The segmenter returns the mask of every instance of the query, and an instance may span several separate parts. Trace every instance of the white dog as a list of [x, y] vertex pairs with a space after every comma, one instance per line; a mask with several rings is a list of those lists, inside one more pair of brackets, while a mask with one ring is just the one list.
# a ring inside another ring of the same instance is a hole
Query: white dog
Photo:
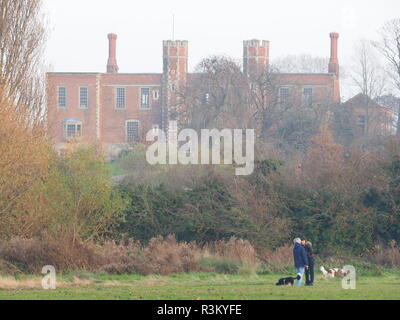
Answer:
[[320, 268], [321, 273], [322, 272], [326, 279], [334, 278], [335, 276], [333, 269], [329, 269], [328, 272], [322, 265]]
[[320, 270], [327, 279], [333, 278], [336, 277], [344, 277], [349, 273], [342, 269], [334, 268], [327, 270], [322, 266], [321, 265]]

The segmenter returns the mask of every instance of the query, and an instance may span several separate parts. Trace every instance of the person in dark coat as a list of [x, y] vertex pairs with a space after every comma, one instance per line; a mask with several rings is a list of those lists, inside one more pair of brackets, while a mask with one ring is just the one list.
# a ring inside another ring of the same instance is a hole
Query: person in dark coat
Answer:
[[314, 280], [314, 270], [315, 260], [311, 242], [304, 239], [302, 241], [302, 245], [303, 245], [307, 254], [308, 262], [308, 268], [306, 268], [305, 273], [306, 277], [306, 281], [305, 285], [308, 286], [313, 286]]
[[294, 242], [294, 246], [293, 251], [294, 261], [296, 272], [299, 276], [300, 274], [300, 279], [296, 281], [296, 286], [300, 286], [302, 281], [303, 276], [305, 271], [308, 267], [308, 259], [307, 254], [305, 249], [301, 244], [301, 239], [299, 238], [295, 238], [293, 242]]

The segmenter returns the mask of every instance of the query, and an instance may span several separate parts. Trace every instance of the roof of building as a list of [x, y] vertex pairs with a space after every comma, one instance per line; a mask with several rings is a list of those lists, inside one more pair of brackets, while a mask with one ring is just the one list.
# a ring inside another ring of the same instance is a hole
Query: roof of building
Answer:
[[345, 105], [351, 107], [358, 107], [367, 104], [371, 107], [379, 108], [384, 109], [392, 109], [378, 103], [372, 99], [368, 96], [362, 93], [358, 93], [360, 94], [357, 94], [343, 103]]

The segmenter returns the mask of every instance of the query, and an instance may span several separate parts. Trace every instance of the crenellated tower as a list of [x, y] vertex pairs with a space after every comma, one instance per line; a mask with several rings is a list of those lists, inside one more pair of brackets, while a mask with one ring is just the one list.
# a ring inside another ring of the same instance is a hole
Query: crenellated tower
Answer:
[[269, 41], [263, 40], [262, 41], [255, 39], [250, 40], [245, 40], [243, 43], [243, 71], [245, 75], [250, 76], [264, 71], [268, 67], [269, 63]]
[[186, 87], [188, 68], [188, 41], [173, 40], [163, 41], [163, 73], [162, 94], [163, 98], [162, 109], [162, 126], [164, 130], [167, 130], [169, 120], [179, 120], [178, 115], [180, 110], [183, 106], [180, 101], [179, 95]]

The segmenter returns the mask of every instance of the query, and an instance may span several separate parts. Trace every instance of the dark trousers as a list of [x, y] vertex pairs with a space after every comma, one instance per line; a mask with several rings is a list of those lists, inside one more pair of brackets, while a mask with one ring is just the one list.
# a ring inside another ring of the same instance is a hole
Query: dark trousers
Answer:
[[309, 267], [305, 270], [306, 280], [306, 284], [312, 284], [314, 281], [314, 261], [312, 261], [309, 263]]

